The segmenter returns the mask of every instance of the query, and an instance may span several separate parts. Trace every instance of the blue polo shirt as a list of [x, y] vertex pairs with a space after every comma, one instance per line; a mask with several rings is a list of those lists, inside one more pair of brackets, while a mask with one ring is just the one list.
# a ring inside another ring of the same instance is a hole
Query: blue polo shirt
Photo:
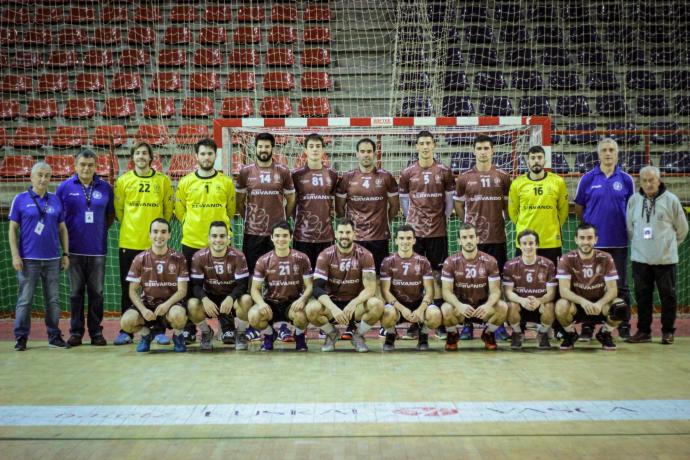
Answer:
[[[62, 254], [62, 250], [59, 239], [58, 225], [64, 221], [64, 215], [62, 205], [58, 197], [54, 194], [47, 192], [41, 199], [30, 186], [28, 191], [16, 195], [12, 202], [9, 219], [19, 224], [19, 252], [21, 258], [42, 260], [59, 259]], [[35, 230], [40, 222], [44, 226], [39, 235]]]
[[[56, 192], [63, 205], [66, 225], [69, 233], [69, 248], [71, 254], [93, 256], [105, 256], [107, 251], [107, 235], [108, 231], [107, 222], [108, 215], [114, 215], [114, 196], [112, 187], [95, 174], [91, 185], [87, 187], [83, 186], [76, 174], [60, 184]], [[92, 218], [87, 219], [87, 212], [93, 212]], [[90, 204], [87, 204], [87, 197], [90, 197]]]
[[634, 182], [631, 176], [624, 172], [617, 166], [611, 176], [607, 177], [598, 166], [583, 175], [578, 184], [575, 199], [575, 203], [584, 207], [583, 221], [595, 226], [597, 230], [598, 240], [596, 247], [601, 248], [628, 247], [628, 240], [626, 226], [626, 209], [628, 200], [635, 192]]

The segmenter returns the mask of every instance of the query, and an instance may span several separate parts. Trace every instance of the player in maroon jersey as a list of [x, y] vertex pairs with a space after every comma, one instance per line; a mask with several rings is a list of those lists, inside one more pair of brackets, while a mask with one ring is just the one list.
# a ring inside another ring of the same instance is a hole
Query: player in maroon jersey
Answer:
[[[200, 249], [193, 255], [191, 265], [192, 297], [188, 300], [187, 309], [189, 318], [202, 332], [200, 350], [212, 351], [213, 331], [206, 322], [206, 318], [218, 318], [221, 328], [227, 332], [223, 336], [224, 343], [234, 344], [237, 350], [247, 349], [247, 338], [245, 334], [248, 320], [247, 315], [252, 303], [251, 297], [247, 294], [249, 275], [245, 258], [242, 252], [230, 246], [229, 234], [227, 224], [222, 221], [215, 221], [210, 224], [208, 239], [208, 247]], [[237, 337], [234, 334], [234, 317], [238, 318], [239, 325]], [[232, 343], [225, 339], [227, 333], [232, 333]]]
[[508, 301], [508, 320], [513, 330], [511, 338], [511, 349], [521, 349], [524, 336], [521, 327], [521, 323], [531, 322], [539, 324], [537, 340], [539, 349], [550, 349], [549, 334], [554, 318], [554, 305], [558, 284], [555, 278], [556, 273], [553, 263], [544, 257], [536, 255], [539, 242], [538, 233], [527, 228], [518, 234], [518, 240], [522, 254], [507, 262], [503, 272], [503, 283], [505, 297]]
[[368, 250], [353, 241], [355, 234], [355, 224], [351, 219], [341, 218], [336, 223], [336, 244], [326, 249], [319, 255], [314, 273], [315, 280], [313, 298], [307, 305], [307, 316], [311, 324], [321, 328], [327, 335], [321, 351], [334, 351], [339, 332], [334, 328], [334, 322], [343, 325], [348, 324], [353, 316], [360, 323], [353, 333], [351, 341], [357, 352], [369, 352], [363, 336], [383, 315], [384, 306], [382, 300], [375, 297], [376, 289], [376, 276], [373, 256]]
[[612, 256], [606, 252], [594, 248], [597, 241], [596, 228], [590, 224], [582, 223], [576, 230], [575, 242], [578, 248], [560, 257], [557, 274], [559, 284], [560, 298], [556, 303], [556, 316], [565, 332], [560, 349], [571, 350], [577, 338], [574, 322], [590, 321], [594, 324], [603, 323], [601, 328], [595, 336], [605, 350], [616, 350], [611, 333], [628, 314], [628, 307], [617, 295], [617, 282], [618, 276]]
[[416, 241], [414, 228], [406, 224], [398, 228], [396, 234], [397, 252], [383, 260], [381, 271], [381, 286], [382, 294], [386, 303], [381, 323], [386, 333], [383, 351], [393, 351], [395, 347], [394, 343], [397, 336], [395, 327], [401, 321], [408, 321], [413, 324], [417, 324], [419, 332], [417, 350], [422, 351], [428, 350], [428, 329], [441, 327], [442, 319], [440, 308], [432, 304], [434, 289], [432, 267], [427, 258], [414, 252], [413, 248]]
[[472, 224], [464, 223], [459, 226], [458, 243], [462, 251], [447, 258], [443, 265], [442, 278], [442, 287], [444, 302], [441, 309], [447, 332], [445, 350], [456, 351], [459, 337], [456, 327], [466, 319], [487, 324], [482, 336], [487, 351], [497, 349], [494, 333], [498, 327], [504, 323], [507, 315], [507, 305], [501, 299], [500, 276], [496, 260], [491, 256], [478, 250], [476, 229]]
[[169, 248], [168, 243], [171, 237], [169, 221], [162, 218], [156, 218], [151, 222], [149, 236], [152, 243], [151, 248], [138, 254], [133, 261], [126, 279], [129, 283], [129, 296], [133, 306], [122, 315], [121, 322], [122, 331], [132, 334], [140, 332], [141, 340], [137, 347], [137, 352], [148, 352], [153, 338], [156, 334], [165, 332], [166, 328], [173, 329], [174, 352], [183, 352], [187, 350], [182, 331], [187, 321], [186, 310], [181, 304], [186, 295], [189, 276], [186, 261], [183, 255]]
[[261, 257], [257, 262], [253, 276], [251, 294], [254, 303], [249, 312], [249, 322], [254, 328], [263, 332], [264, 340], [261, 351], [272, 351], [277, 332], [273, 329], [273, 322], [292, 322], [295, 327], [295, 335], [296, 351], [307, 351], [305, 332], [308, 325], [305, 307], [312, 294], [312, 270], [308, 257], [303, 253], [289, 247], [293, 237], [292, 230], [287, 221], [281, 221], [273, 225], [271, 237], [275, 249]]

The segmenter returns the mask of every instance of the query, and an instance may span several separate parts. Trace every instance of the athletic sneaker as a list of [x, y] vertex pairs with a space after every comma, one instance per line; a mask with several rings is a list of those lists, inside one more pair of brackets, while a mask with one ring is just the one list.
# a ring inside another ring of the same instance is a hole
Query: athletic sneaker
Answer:
[[113, 343], [113, 344], [117, 346], [134, 343], [133, 342], [132, 336], [131, 336], [125, 332], [120, 332]]
[[470, 324], [465, 325], [462, 330], [459, 337], [460, 340], [472, 340], [474, 332], [472, 323], [468, 323]]
[[396, 333], [387, 333], [385, 336], [385, 341], [383, 347], [383, 351], [385, 352], [394, 351], [395, 349], [395, 341], [397, 337]]
[[233, 330], [229, 330], [222, 332], [222, 335], [220, 336], [220, 340], [225, 344], [230, 345], [235, 344], [235, 331]]
[[340, 335], [338, 331], [335, 330], [328, 334], [327, 333], [324, 343], [321, 348], [321, 352], [331, 352], [335, 350], [335, 345]]
[[514, 350], [518, 350], [522, 348], [523, 343], [524, 335], [522, 332], [518, 332], [514, 331], [512, 334], [511, 339], [511, 343], [510, 348]]
[[428, 334], [427, 334], [420, 332], [418, 339], [417, 350], [420, 351], [428, 351], [429, 349], [428, 338]]
[[495, 334], [494, 334], [485, 330], [486, 331], [482, 332], [481, 338], [484, 343], [486, 351], [487, 350], [493, 351], [497, 349], [496, 339]]
[[62, 349], [66, 349], [70, 348], [69, 344], [65, 342], [62, 338], [62, 336], [58, 335], [49, 340], [49, 347], [51, 348]]
[[185, 333], [189, 331], [184, 331], [179, 334], [173, 334], [173, 352], [187, 352], [187, 346]]
[[346, 331], [341, 334], [340, 337], [341, 340], [352, 340], [354, 331], [354, 327], [352, 325], [348, 325]]
[[589, 326], [582, 326], [580, 335], [578, 340], [584, 342], [590, 342], [593, 336], [594, 332], [593, 327]]
[[537, 335], [538, 348], [541, 349], [550, 349], [551, 345], [549, 340], [549, 336], [547, 332], [538, 332]]
[[23, 337], [16, 338], [16, 342], [14, 347], [15, 351], [25, 351], [27, 348], [27, 338]]
[[258, 331], [254, 328], [250, 326], [249, 326], [245, 332], [246, 338], [250, 341], [256, 341], [261, 339], [261, 335], [259, 331]]
[[185, 345], [188, 345], [196, 341], [196, 334], [191, 333], [187, 330], [183, 330], [181, 334], [184, 340]]
[[201, 334], [200, 349], [202, 351], [213, 351], [213, 345], [212, 343], [214, 335], [214, 331], [210, 327], [208, 332], [203, 332], [203, 330]]
[[367, 352], [370, 350], [369, 349], [365, 342], [364, 337], [357, 332], [354, 332], [351, 341], [351, 343], [355, 349], [355, 351], [359, 353]]
[[[162, 333], [155, 335], [155, 342], [161, 345], [169, 345], [171, 342], [169, 338], [163, 333]], [[188, 332], [186, 331], [185, 331], [183, 332]]]
[[291, 331], [286, 323], [283, 323], [280, 327], [278, 333], [278, 338], [283, 342], [293, 342], [296, 340], [295, 339]]
[[265, 334], [263, 337], [263, 343], [260, 350], [263, 351], [272, 351], [274, 342], [276, 339], [276, 334], [274, 333], [269, 335]]
[[574, 343], [578, 341], [578, 334], [575, 332], [570, 332], [564, 331], [563, 335], [563, 339], [560, 346], [560, 350], [572, 350], [574, 347]]
[[403, 340], [415, 340], [418, 338], [419, 330], [419, 325], [416, 323], [411, 323], [407, 330], [405, 335], [403, 336]]
[[670, 345], [674, 343], [674, 333], [667, 332], [662, 334], [662, 339], [661, 343], [665, 345]]
[[618, 327], [618, 334], [620, 338], [624, 340], [630, 338], [631, 336], [631, 332], [630, 325], [628, 324], [620, 324]]
[[642, 332], [638, 330], [633, 336], [629, 337], [626, 341], [628, 343], [647, 343], [652, 341], [652, 338], [650, 333], [648, 333]]
[[385, 338], [386, 336], [385, 328], [384, 327], [380, 327], [378, 332], [378, 336], [382, 338]]
[[246, 334], [241, 332], [237, 334], [235, 342], [235, 350], [240, 351], [249, 349], [248, 348], [248, 346], [249, 340]]
[[445, 347], [444, 347], [446, 351], [457, 351], [458, 347], [459, 334], [456, 332], [447, 332], [447, 336], [446, 340]]
[[304, 333], [300, 334], [295, 334], [294, 339], [295, 337], [295, 342], [296, 346], [295, 347], [296, 351], [308, 351], [308, 348], [306, 340], [306, 335], [307, 334]]
[[611, 332], [600, 330], [595, 337], [602, 344], [602, 348], [609, 351], [616, 350], [616, 345], [613, 340]]
[[494, 333], [495, 339], [501, 341], [507, 341], [510, 337], [504, 326], [499, 326], [497, 330]]
[[144, 335], [141, 336], [140, 341], [136, 348], [137, 353], [138, 352], [149, 352], [150, 350], [150, 346], [153, 339], [153, 338], [152, 334], [148, 333], [150, 334], [144, 336]]
[[70, 346], [70, 347], [74, 347], [82, 345], [82, 338], [81, 336], [76, 334], [71, 334], [67, 342]]
[[90, 341], [92, 346], [106, 346], [107, 342], [103, 335], [98, 335], [91, 337], [91, 341]]

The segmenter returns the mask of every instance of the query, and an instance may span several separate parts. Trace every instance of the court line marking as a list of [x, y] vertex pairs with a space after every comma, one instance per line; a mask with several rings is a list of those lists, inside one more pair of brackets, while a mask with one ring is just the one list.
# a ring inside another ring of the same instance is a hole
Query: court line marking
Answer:
[[64, 406], [10, 405], [0, 406], [0, 426], [135, 426], [297, 424], [371, 423], [376, 424], [424, 423], [539, 422], [690, 420], [690, 400], [581, 400], [574, 401], [447, 402], [306, 403], [183, 405], [82, 405]]

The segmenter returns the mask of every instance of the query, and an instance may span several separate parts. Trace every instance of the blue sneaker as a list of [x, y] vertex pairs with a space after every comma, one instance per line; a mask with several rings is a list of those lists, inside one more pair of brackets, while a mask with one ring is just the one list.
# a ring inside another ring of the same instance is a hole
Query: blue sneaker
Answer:
[[155, 342], [161, 345], [170, 345], [171, 341], [170, 340], [164, 333], [160, 333], [155, 336]]
[[183, 334], [174, 334], [173, 337], [173, 351], [176, 352], [186, 352], [187, 350], [187, 346], [185, 342], [185, 338]]
[[253, 341], [260, 340], [261, 336], [260, 332], [258, 331], [254, 328], [250, 326], [249, 326], [245, 332], [246, 337], [249, 341]]
[[283, 323], [279, 329], [278, 336], [279, 339], [283, 342], [294, 342], [295, 340], [291, 330], [289, 328], [286, 323]]
[[262, 347], [261, 345], [261, 351], [272, 351], [274, 342], [276, 339], [276, 333], [269, 335], [264, 335]]
[[303, 334], [296, 334], [295, 336], [296, 350], [299, 351], [308, 351], [308, 348], [306, 340], [306, 334], [302, 333]]
[[504, 326], [499, 326], [497, 330], [495, 331], [494, 335], [496, 340], [503, 341], [508, 341], [510, 337], [507, 332]]
[[473, 338], [473, 324], [471, 323], [464, 326], [460, 334], [460, 340], [472, 340]]
[[134, 343], [133, 342], [133, 340], [131, 336], [125, 332], [120, 332], [113, 343], [113, 344], [117, 346]]
[[150, 350], [151, 343], [153, 339], [152, 333], [147, 335], [143, 336], [142, 335], [140, 341], [136, 348], [137, 353], [138, 352], [149, 352]]

